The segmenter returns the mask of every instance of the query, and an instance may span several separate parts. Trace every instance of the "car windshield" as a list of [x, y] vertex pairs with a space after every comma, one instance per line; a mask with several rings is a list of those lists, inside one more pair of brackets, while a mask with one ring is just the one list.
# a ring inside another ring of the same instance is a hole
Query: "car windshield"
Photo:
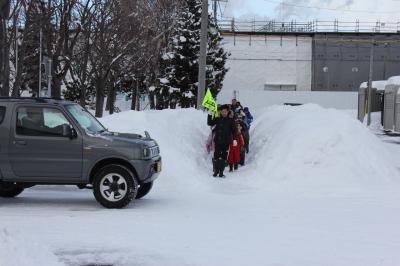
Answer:
[[100, 133], [106, 131], [105, 127], [91, 114], [84, 108], [77, 104], [70, 104], [72, 105], [67, 105], [66, 108], [68, 111], [70, 113], [83, 129], [90, 133]]

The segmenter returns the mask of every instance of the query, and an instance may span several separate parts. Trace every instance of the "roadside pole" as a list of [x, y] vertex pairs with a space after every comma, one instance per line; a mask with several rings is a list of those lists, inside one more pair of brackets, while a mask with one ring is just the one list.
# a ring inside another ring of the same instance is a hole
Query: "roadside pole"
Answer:
[[214, 18], [216, 24], [217, 22], [217, 12], [218, 14], [217, 9], [217, 4], [218, 4], [217, 0], [214, 0], [213, 6]]
[[52, 77], [52, 59], [48, 58], [46, 63], [47, 65], [47, 80], [48, 84], [47, 93], [47, 97], [52, 97], [51, 89]]
[[205, 94], [206, 80], [206, 63], [207, 49], [207, 45], [208, 39], [207, 41], [208, 25], [208, 0], [203, 0], [202, 5], [201, 28], [200, 54], [199, 57], [199, 67], [198, 78], [199, 82], [197, 83], [199, 84], [198, 88], [197, 97], [197, 109], [202, 109], [202, 101]]
[[373, 42], [371, 47], [370, 54], [370, 67], [368, 85], [368, 107], [367, 122], [368, 127], [371, 123], [371, 117], [372, 99], [372, 88], [373, 70], [374, 56], [374, 52], [375, 42]]
[[39, 35], [40, 40], [39, 49], [39, 80], [38, 89], [38, 93], [37, 97], [40, 98], [41, 96], [41, 91], [42, 73], [42, 29], [40, 24], [40, 31]]

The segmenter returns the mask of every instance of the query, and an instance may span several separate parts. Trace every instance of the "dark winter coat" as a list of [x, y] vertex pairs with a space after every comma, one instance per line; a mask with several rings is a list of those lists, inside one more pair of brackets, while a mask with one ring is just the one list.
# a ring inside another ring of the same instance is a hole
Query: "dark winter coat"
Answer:
[[228, 159], [228, 163], [234, 165], [239, 164], [241, 160], [241, 155], [240, 153], [242, 148], [244, 144], [244, 140], [242, 134], [240, 133], [238, 133], [237, 140], [237, 145], [235, 146], [233, 146], [233, 139], [230, 145]]
[[214, 134], [214, 141], [215, 145], [227, 145], [227, 147], [230, 143], [231, 137], [232, 135], [235, 140], [237, 139], [237, 129], [235, 123], [233, 119], [228, 117], [224, 118], [222, 117], [218, 117], [213, 119], [211, 115], [209, 115], [208, 118], [208, 125], [211, 126], [216, 126], [213, 130]]
[[237, 123], [240, 123], [242, 127], [242, 131], [241, 133], [243, 137], [244, 141], [244, 147], [247, 152], [249, 150], [249, 146], [250, 138], [249, 129], [247, 125], [243, 120], [239, 119], [238, 121], [237, 119]]

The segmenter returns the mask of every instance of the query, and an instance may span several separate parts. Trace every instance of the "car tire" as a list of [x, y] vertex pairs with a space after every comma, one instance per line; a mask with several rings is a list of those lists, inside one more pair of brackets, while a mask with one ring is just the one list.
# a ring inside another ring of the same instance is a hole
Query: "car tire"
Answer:
[[141, 184], [139, 188], [138, 192], [136, 196], [136, 199], [140, 199], [146, 196], [151, 190], [153, 186], [153, 180], [152, 182]]
[[124, 166], [120, 165], [109, 165], [100, 169], [94, 178], [93, 187], [93, 192], [96, 199], [103, 207], [117, 209], [126, 207], [137, 195], [139, 186], [135, 176], [129, 169]]
[[15, 197], [21, 193], [23, 192], [24, 188], [21, 186], [17, 184], [9, 182], [4, 182], [0, 181], [0, 197], [9, 198]]

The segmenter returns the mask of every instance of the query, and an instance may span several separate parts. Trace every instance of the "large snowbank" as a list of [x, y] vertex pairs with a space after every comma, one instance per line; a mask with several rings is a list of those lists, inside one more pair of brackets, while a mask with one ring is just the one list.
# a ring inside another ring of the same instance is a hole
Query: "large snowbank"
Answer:
[[283, 106], [277, 106], [267, 109], [255, 123], [252, 138], [252, 142], [254, 168], [264, 177], [279, 184], [288, 182], [301, 186], [308, 186], [348, 188], [375, 188], [382, 185], [398, 181], [399, 177], [393, 158], [388, 152], [379, 139], [360, 123], [343, 112], [333, 109], [325, 109], [315, 105], [306, 105], [297, 107]]
[[12, 232], [4, 228], [0, 230], [0, 266], [36, 266], [40, 265], [53, 266], [62, 266], [58, 259], [45, 245], [41, 244], [25, 235], [23, 237], [20, 233]]
[[164, 175], [175, 177], [182, 177], [181, 180], [172, 179], [174, 186], [196, 186], [196, 182], [197, 178], [206, 172], [210, 164], [205, 153], [205, 142], [208, 136], [209, 130], [206, 124], [206, 115], [202, 112], [192, 109], [184, 110], [179, 109], [175, 110], [153, 111], [140, 112], [132, 111], [123, 112], [112, 116], [104, 117], [101, 121], [113, 131], [124, 132], [135, 132], [143, 135], [143, 131], [148, 131], [153, 138], [159, 143], [163, 160], [163, 165]]
[[[397, 182], [398, 174], [391, 157], [378, 138], [359, 122], [340, 111], [333, 109], [325, 109], [317, 105], [310, 104], [296, 107], [286, 106], [274, 106], [260, 111], [252, 129], [252, 151], [249, 157], [249, 163], [244, 175], [260, 182], [265, 181], [284, 186], [288, 183], [292, 186], [303, 187], [361, 188], [369, 188], [393, 182]], [[104, 118], [103, 122], [112, 129], [124, 132], [142, 132], [147, 129], [159, 143], [164, 161], [165, 175], [178, 177], [182, 180], [175, 180], [176, 184], [193, 185], [199, 181], [201, 177], [210, 173], [210, 157], [205, 154], [204, 143], [210, 130], [206, 125], [206, 114], [195, 110], [168, 110], [161, 112], [152, 111], [139, 113], [131, 111]]]

